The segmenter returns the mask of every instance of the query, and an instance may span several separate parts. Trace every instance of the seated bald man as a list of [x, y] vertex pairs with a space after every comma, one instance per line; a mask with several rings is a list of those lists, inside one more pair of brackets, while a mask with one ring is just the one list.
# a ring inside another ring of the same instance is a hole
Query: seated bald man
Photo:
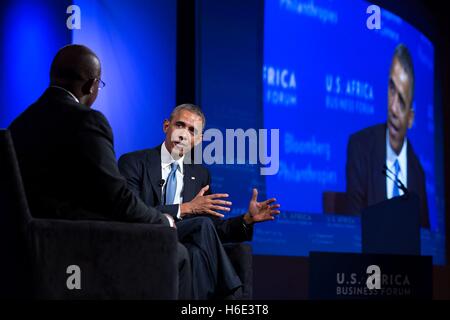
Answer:
[[[100, 61], [96, 54], [87, 47], [79, 45], [68, 45], [59, 50], [52, 63], [50, 73], [50, 85], [39, 99], [25, 110], [9, 127], [14, 143], [31, 212], [34, 216], [63, 219], [94, 219], [173, 225], [173, 218], [147, 206], [127, 188], [127, 184], [120, 174], [115, 157], [111, 127], [104, 116], [91, 108], [97, 97], [99, 89], [104, 86], [101, 76], [101, 68]], [[180, 298], [190, 298], [192, 285], [189, 257], [185, 247], [180, 244], [178, 248], [180, 279], [179, 286]]]

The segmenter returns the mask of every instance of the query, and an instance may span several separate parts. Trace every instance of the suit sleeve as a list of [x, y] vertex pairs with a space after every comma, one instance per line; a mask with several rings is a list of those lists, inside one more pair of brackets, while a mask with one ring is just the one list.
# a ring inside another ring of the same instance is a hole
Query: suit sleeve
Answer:
[[139, 162], [135, 159], [129, 153], [120, 157], [118, 163], [119, 170], [122, 176], [126, 179], [128, 187], [136, 196], [140, 197], [142, 190], [142, 169]]
[[367, 196], [365, 190], [367, 190], [366, 184], [368, 179], [364, 176], [365, 172], [363, 170], [364, 161], [362, 153], [363, 150], [353, 134], [349, 139], [347, 150], [346, 177], [346, 189], [349, 213], [360, 214], [361, 210], [367, 206]]
[[[243, 219], [243, 215], [226, 219], [222, 219], [217, 217], [209, 216], [213, 220], [219, 237], [223, 243], [241, 242], [246, 241], [251, 241], [253, 237], [253, 225], [246, 225]], [[208, 169], [207, 171], [206, 183], [202, 187], [209, 185], [210, 187], [205, 194], [206, 195], [212, 194], [211, 183], [211, 177]]]
[[178, 214], [178, 209], [180, 205], [178, 204], [174, 204], [170, 205], [159, 205], [155, 207], [158, 210], [164, 213], [167, 213], [171, 215], [176, 221], [179, 220], [177, 216]]
[[223, 219], [212, 217], [219, 237], [223, 243], [231, 243], [247, 241], [251, 241], [253, 237], [253, 225], [246, 225], [243, 218], [243, 215], [238, 216], [226, 219]]
[[168, 220], [160, 212], [153, 208], [149, 208], [128, 188], [125, 179], [121, 176], [117, 164], [113, 144], [112, 131], [106, 119], [100, 112], [93, 111], [88, 113], [81, 126], [77, 132], [76, 143], [77, 150], [81, 161], [86, 164], [87, 169], [85, 173], [86, 185], [87, 193], [91, 199], [90, 203], [94, 203], [95, 209], [103, 213], [113, 220], [131, 222], [144, 222], [158, 224], [169, 224]]

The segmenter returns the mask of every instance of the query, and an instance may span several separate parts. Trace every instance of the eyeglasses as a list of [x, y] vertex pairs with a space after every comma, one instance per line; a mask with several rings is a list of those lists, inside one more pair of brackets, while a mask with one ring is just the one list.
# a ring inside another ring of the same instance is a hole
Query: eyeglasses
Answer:
[[99, 89], [103, 89], [106, 85], [106, 84], [101, 78], [97, 78], [99, 85]]

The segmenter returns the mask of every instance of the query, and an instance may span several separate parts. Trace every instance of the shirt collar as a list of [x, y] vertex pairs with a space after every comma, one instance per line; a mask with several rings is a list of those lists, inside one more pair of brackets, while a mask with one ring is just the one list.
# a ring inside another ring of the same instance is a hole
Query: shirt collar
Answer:
[[51, 87], [60, 89], [64, 91], [70, 95], [77, 103], [81, 103], [80, 102], [78, 99], [73, 93], [66, 89], [62, 87], [54, 85], [51, 85], [53, 86], [49, 86]]
[[401, 172], [405, 169], [404, 166], [406, 164], [407, 148], [407, 140], [405, 136], [403, 143], [402, 148], [399, 155], [397, 155], [390, 145], [389, 133], [387, 128], [386, 135], [386, 148], [387, 152], [386, 156], [387, 166], [391, 170], [394, 166], [395, 160], [398, 160], [398, 162], [400, 166], [400, 170]]
[[175, 160], [167, 149], [164, 142], [163, 141], [161, 148], [161, 164], [163, 169], [164, 169], [169, 166], [174, 162], [178, 162], [180, 172], [183, 174], [184, 169], [183, 164], [184, 156], [185, 155], [177, 160]]

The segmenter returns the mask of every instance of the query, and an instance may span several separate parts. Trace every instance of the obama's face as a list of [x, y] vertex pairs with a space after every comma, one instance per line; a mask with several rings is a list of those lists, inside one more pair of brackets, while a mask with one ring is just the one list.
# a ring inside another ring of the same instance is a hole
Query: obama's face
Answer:
[[393, 150], [398, 154], [399, 154], [402, 148], [404, 139], [406, 135], [408, 128], [411, 128], [414, 120], [414, 111], [412, 108], [412, 90], [413, 80], [410, 75], [408, 75], [396, 57], [392, 62], [389, 79], [388, 92], [388, 111], [387, 128], [388, 126], [390, 144]]
[[195, 113], [185, 109], [181, 109], [175, 114], [172, 119], [166, 119], [163, 124], [163, 130], [166, 135], [165, 143], [167, 150], [171, 153], [174, 158], [180, 158], [188, 152], [196, 145], [202, 141], [202, 137], [203, 121], [201, 117]]

